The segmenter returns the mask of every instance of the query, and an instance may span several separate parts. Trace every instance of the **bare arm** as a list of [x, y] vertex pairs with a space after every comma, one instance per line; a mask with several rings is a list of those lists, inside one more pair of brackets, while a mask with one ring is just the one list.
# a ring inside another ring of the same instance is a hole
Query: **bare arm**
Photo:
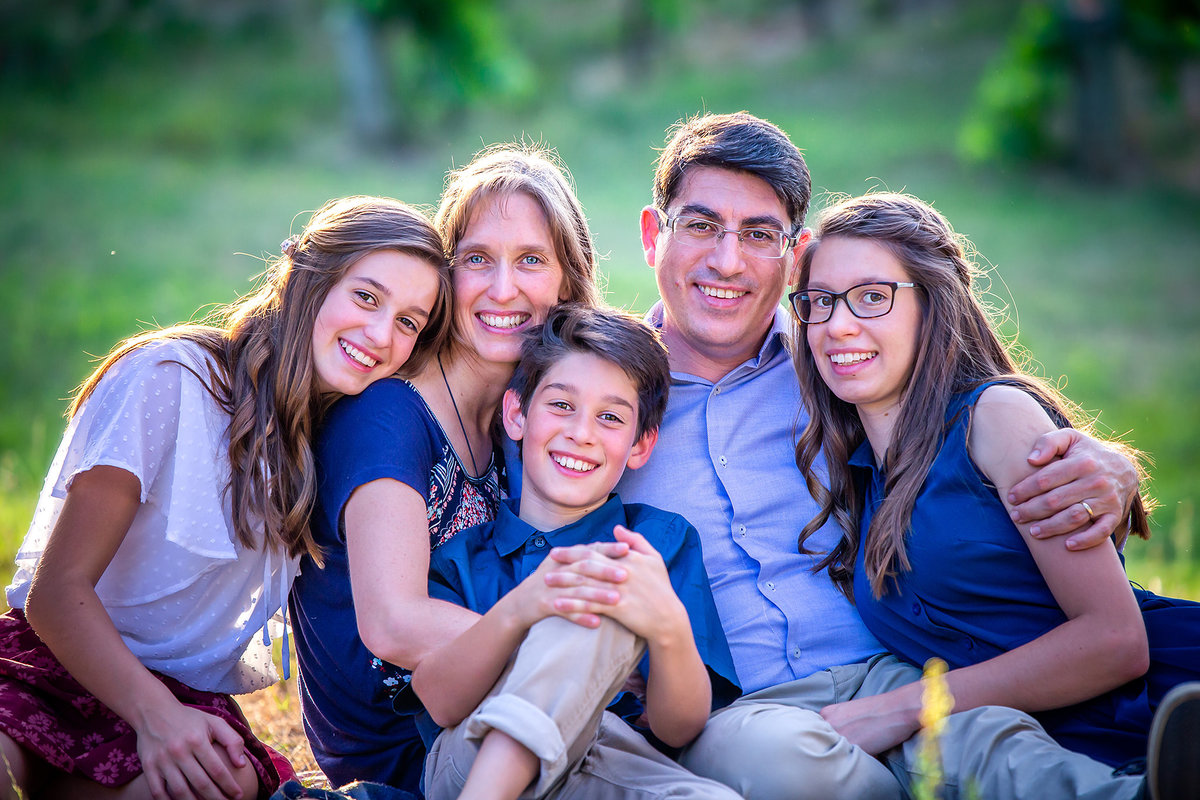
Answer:
[[166, 687], [145, 668], [124, 643], [94, 589], [125, 537], [139, 505], [140, 483], [132, 473], [112, 466], [97, 466], [75, 477], [57, 522], [38, 565], [26, 604], [27, 620], [71, 675], [133, 728], [137, 735], [137, 749], [153, 797], [187, 798], [217, 796], [240, 798], [241, 789], [218, 750], [236, 767], [247, 765], [242, 738], [218, 717], [181, 705]]
[[[983, 705], [1005, 705], [1029, 712], [1065, 706], [1094, 697], [1144, 673], [1148, 665], [1146, 635], [1140, 612], [1112, 543], [1072, 553], [1051, 540], [1038, 540], [1030, 534], [1028, 525], [1017, 526], [1067, 621], [1032, 641], [989, 660], [946, 674], [957, 712]], [[969, 443], [972, 458], [996, 486], [1001, 498], [1007, 497], [1009, 489], [1032, 471], [1024, 457], [1037, 437], [1053, 427], [1049, 417], [1029, 395], [1013, 387], [998, 386], [987, 389], [976, 406]], [[876, 753], [905, 740], [918, 729], [920, 685], [912, 684], [880, 696], [827, 707], [822, 714], [853, 741]]]
[[[1028, 464], [1037, 468], [1014, 484], [1007, 496], [1015, 523], [1029, 523], [1031, 534], [1037, 538], [1054, 537], [1069, 533], [1065, 546], [1070, 549], [1085, 549], [1099, 545], [1126, 524], [1131, 504], [1138, 490], [1138, 470], [1123, 453], [1074, 429], [1051, 429], [1038, 438], [1030, 449]], [[1095, 516], [1089, 515], [1081, 502], [1087, 502]]]
[[395, 479], [383, 478], [364, 484], [353, 492], [344, 510], [351, 587], [359, 633], [366, 647], [376, 656], [404, 668], [414, 669], [429, 653], [457, 637], [480, 619], [478, 614], [456, 605], [428, 597], [428, 577], [430, 558], [428, 518], [425, 501], [417, 491]]

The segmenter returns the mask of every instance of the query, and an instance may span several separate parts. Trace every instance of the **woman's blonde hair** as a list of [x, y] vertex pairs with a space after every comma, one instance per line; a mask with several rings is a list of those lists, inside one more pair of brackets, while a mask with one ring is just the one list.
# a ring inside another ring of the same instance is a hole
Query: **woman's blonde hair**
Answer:
[[312, 341], [315, 319], [330, 291], [357, 260], [374, 251], [395, 250], [423, 260], [439, 273], [439, 297], [403, 371], [412, 373], [441, 348], [448, 331], [451, 303], [449, 270], [440, 238], [428, 219], [408, 205], [389, 198], [355, 196], [331, 201], [315, 212], [302, 232], [285, 242], [283, 254], [270, 260], [256, 290], [208, 316], [205, 320], [142, 333], [120, 342], [78, 389], [67, 413], [73, 417], [111, 366], [129, 352], [151, 342], [172, 339], [195, 342], [213, 357], [208, 375], [196, 375], [230, 417], [229, 438], [230, 485], [234, 527], [239, 543], [252, 549], [266, 543], [282, 546], [290, 555], [319, 554], [309, 531], [309, 518], [316, 494], [311, 438], [315, 421], [335, 397], [319, 393], [313, 362]]
[[532, 199], [544, 213], [555, 249], [563, 270], [564, 282], [559, 299], [596, 306], [602, 301], [598, 281], [598, 257], [584, 211], [576, 195], [569, 173], [553, 151], [532, 144], [514, 143], [493, 145], [477, 153], [467, 165], [449, 173], [434, 222], [443, 239], [446, 255], [455, 270], [454, 256], [475, 210], [482, 201], [489, 198], [505, 198], [520, 193]]

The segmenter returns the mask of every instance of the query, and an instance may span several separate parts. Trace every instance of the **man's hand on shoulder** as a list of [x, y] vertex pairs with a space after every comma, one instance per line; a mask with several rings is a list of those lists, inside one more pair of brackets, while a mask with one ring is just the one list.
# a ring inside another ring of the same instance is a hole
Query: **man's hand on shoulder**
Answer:
[[1123, 453], [1075, 429], [1063, 428], [1046, 434], [1039, 438], [1028, 459], [1030, 464], [1039, 468], [1034, 474], [1014, 485], [1008, 498], [1014, 507], [1012, 515], [1015, 522], [1031, 522], [1030, 534], [1038, 539], [1069, 534], [1065, 547], [1078, 550], [1093, 547], [1110, 537], [1119, 525], [1126, 524], [1130, 507], [1138, 488], [1137, 469]]

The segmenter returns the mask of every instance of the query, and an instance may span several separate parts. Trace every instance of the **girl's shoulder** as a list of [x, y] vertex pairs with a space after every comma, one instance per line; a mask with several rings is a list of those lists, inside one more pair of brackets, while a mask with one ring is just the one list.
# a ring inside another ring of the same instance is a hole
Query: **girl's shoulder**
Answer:
[[333, 405], [327, 414], [325, 425], [330, 427], [355, 426], [368, 423], [373, 427], [388, 427], [417, 425], [422, 428], [438, 426], [424, 399], [411, 383], [398, 377], [390, 377], [373, 382], [359, 394], [340, 397]]
[[1039, 436], [1057, 428], [1037, 398], [1020, 386], [1003, 383], [995, 383], [984, 388], [978, 394], [971, 417], [968, 440], [971, 457], [981, 470], [997, 485], [1011, 485], [1031, 472], [1027, 457]]
[[341, 397], [331, 407], [318, 427], [313, 444], [318, 461], [331, 463], [347, 461], [359, 463], [374, 457], [384, 461], [395, 461], [397, 453], [405, 453], [422, 461], [431, 461], [444, 445], [444, 435], [419, 393], [408, 382], [398, 378], [385, 378], [370, 385], [361, 394]]
[[127, 391], [134, 385], [148, 384], [163, 380], [185, 383], [201, 383], [207, 388], [211, 382], [210, 372], [218, 368], [216, 358], [198, 342], [178, 338], [167, 338], [148, 341], [127, 352], [114, 362], [96, 385], [97, 392], [102, 392], [106, 385], [120, 384], [122, 391]]

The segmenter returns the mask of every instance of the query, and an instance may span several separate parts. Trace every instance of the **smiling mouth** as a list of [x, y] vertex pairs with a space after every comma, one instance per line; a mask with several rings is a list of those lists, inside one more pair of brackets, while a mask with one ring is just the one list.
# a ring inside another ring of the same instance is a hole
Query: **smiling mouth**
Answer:
[[504, 329], [512, 329], [520, 326], [530, 319], [532, 315], [525, 313], [518, 313], [498, 315], [499, 314], [481, 313], [476, 315], [484, 324], [490, 327]]
[[715, 287], [702, 284], [698, 284], [699, 291], [706, 296], [721, 299], [734, 299], [739, 298], [747, 294], [747, 290], [738, 290]]
[[846, 353], [830, 354], [829, 357], [832, 363], [840, 365], [847, 365], [865, 362], [871, 360], [877, 356], [877, 353], [871, 352], [859, 352], [855, 353]]
[[374, 367], [380, 362], [372, 358], [343, 339], [339, 339], [339, 344], [341, 348], [351, 359], [369, 369]]
[[556, 455], [552, 455], [552, 459], [559, 465], [565, 468], [576, 472], [583, 473], [589, 472], [597, 468], [597, 464], [566, 456]]

